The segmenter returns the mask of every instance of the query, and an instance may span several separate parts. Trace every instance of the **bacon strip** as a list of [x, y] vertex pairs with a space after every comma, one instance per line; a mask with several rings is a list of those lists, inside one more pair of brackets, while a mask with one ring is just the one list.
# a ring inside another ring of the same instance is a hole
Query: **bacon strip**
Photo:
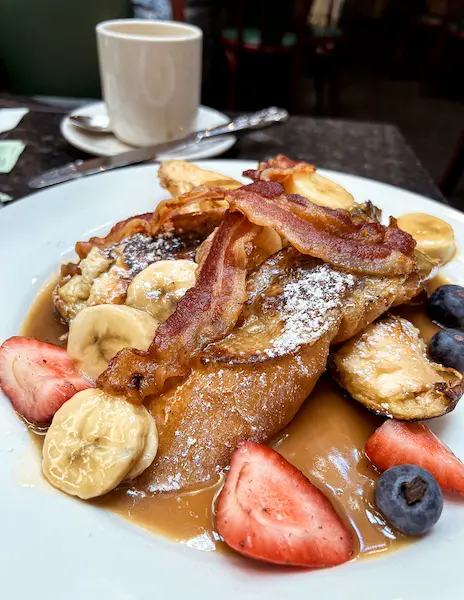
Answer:
[[251, 224], [246, 217], [238, 213], [228, 213], [215, 233], [210, 247], [200, 267], [196, 284], [181, 299], [176, 310], [167, 321], [161, 324], [149, 349], [145, 352], [129, 348], [122, 349], [111, 362], [108, 368], [97, 380], [98, 387], [114, 395], [122, 394], [135, 402], [141, 402], [147, 396], [161, 394], [169, 379], [186, 375], [189, 371], [192, 361], [207, 344], [222, 338], [228, 334], [236, 324], [246, 298], [246, 284], [248, 245], [261, 230], [258, 226]]
[[125, 238], [133, 235], [137, 233], [151, 233], [151, 225], [153, 218], [153, 213], [151, 212], [134, 216], [119, 222], [114, 225], [108, 234], [103, 237], [93, 237], [85, 242], [77, 242], [75, 248], [76, 252], [81, 259], [86, 258], [89, 253], [94, 246], [101, 249], [107, 248], [116, 244]]
[[225, 190], [218, 188], [210, 188], [203, 186], [197, 188], [178, 197], [161, 202], [158, 206], [153, 216], [154, 229], [172, 229], [176, 231], [202, 233], [208, 235], [218, 226], [223, 219], [228, 207], [224, 200]]
[[209, 188], [203, 186], [176, 198], [170, 199], [159, 204], [154, 212], [137, 215], [116, 223], [107, 235], [102, 237], [93, 237], [88, 241], [76, 243], [75, 250], [81, 259], [86, 257], [94, 246], [100, 249], [104, 249], [114, 245], [138, 233], [143, 233], [152, 237], [162, 229], [168, 229], [172, 228], [177, 231], [203, 233], [209, 234], [222, 220], [227, 209], [227, 204], [224, 200], [225, 191], [221, 189]]
[[330, 264], [354, 273], [391, 276], [411, 273], [415, 266], [413, 255], [415, 244], [412, 236], [396, 227], [396, 221], [392, 218], [388, 228], [373, 222], [363, 224], [354, 222], [345, 211], [335, 210], [316, 205], [299, 195], [285, 195], [282, 187], [278, 182], [257, 182], [227, 193], [226, 197], [231, 211], [239, 211], [246, 215], [250, 221], [258, 225], [272, 227], [283, 236], [300, 252], [321, 259]]
[[296, 162], [284, 155], [280, 154], [266, 162], [260, 162], [257, 169], [248, 170], [243, 172], [243, 176], [247, 177], [253, 180], [284, 182], [287, 178], [292, 176], [296, 173], [302, 173], [310, 175], [316, 171], [316, 167], [303, 161]]

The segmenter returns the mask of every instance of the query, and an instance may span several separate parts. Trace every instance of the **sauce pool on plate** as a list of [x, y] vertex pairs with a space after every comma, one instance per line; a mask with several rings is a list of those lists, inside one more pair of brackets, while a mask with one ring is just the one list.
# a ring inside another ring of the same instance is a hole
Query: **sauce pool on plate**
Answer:
[[[363, 448], [368, 438], [383, 421], [345, 395], [328, 376], [323, 376], [294, 419], [271, 444], [327, 495], [344, 521], [351, 527], [358, 557], [381, 553], [407, 543], [407, 538], [391, 529], [374, 506], [374, 492], [378, 474], [364, 455]], [[210, 551], [227, 549], [215, 529], [214, 502], [223, 482], [219, 478], [215, 481], [183, 492], [148, 495], [133, 482], [130, 487], [122, 487], [93, 502], [97, 506], [104, 507], [144, 527], [197, 550]], [[61, 324], [54, 313], [51, 295], [55, 282], [50, 280], [37, 297], [22, 326], [21, 334], [64, 346], [67, 328]], [[427, 318], [423, 306], [402, 306], [394, 311], [409, 320], [419, 329], [426, 342], [439, 329]], [[438, 277], [427, 285], [429, 293], [446, 282]], [[44, 431], [31, 429], [32, 434], [40, 447]]]

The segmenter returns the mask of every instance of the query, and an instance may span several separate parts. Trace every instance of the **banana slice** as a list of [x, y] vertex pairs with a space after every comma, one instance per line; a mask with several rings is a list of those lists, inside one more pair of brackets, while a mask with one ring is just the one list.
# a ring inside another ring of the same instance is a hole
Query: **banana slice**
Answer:
[[398, 226], [405, 231], [409, 233], [417, 241], [417, 249], [424, 253], [433, 260], [441, 264], [448, 262], [455, 255], [456, 247], [453, 228], [446, 222], [438, 218], [431, 215], [420, 213], [409, 213], [398, 218]]
[[78, 314], [71, 324], [69, 334], [67, 350], [70, 357], [77, 361], [83, 372], [94, 381], [107, 367], [110, 360], [124, 347], [130, 347], [142, 350], [147, 350], [154, 336], [158, 323], [151, 315], [143, 311], [123, 305], [104, 304], [85, 308]]
[[68, 494], [87, 499], [103, 495], [116, 487], [129, 474], [144, 452], [149, 431], [146, 407], [132, 405], [123, 398], [110, 396], [95, 387], [76, 394], [58, 410], [46, 435], [43, 448], [42, 470], [47, 480], [55, 487]]
[[273, 228], [269, 227], [263, 227], [262, 231], [255, 239], [255, 245], [261, 249], [268, 256], [272, 255], [282, 249], [282, 240], [280, 236]]
[[287, 194], [299, 194], [319, 205], [335, 209], [342, 209], [349, 210], [353, 207], [354, 199], [350, 193], [340, 185], [316, 172], [312, 173], [295, 173], [289, 180], [285, 182], [285, 190]]
[[126, 302], [128, 306], [134, 307], [145, 310], [160, 322], [164, 321], [174, 312], [178, 302], [186, 292], [190, 288], [195, 284], [197, 264], [193, 261], [183, 260], [164, 260], [149, 265], [135, 277], [128, 288]]
[[158, 433], [155, 421], [147, 409], [146, 413], [146, 417], [148, 425], [148, 431], [145, 446], [140, 457], [129, 473], [126, 477], [126, 480], [133, 480], [143, 473], [152, 463], [157, 453], [159, 440]]
[[179, 196], [192, 190], [193, 188], [205, 185], [208, 187], [218, 187], [228, 189], [236, 189], [243, 184], [231, 178], [216, 172], [203, 169], [193, 164], [186, 161], [173, 159], [165, 161], [161, 163], [158, 173], [161, 185], [169, 191], [173, 197]]

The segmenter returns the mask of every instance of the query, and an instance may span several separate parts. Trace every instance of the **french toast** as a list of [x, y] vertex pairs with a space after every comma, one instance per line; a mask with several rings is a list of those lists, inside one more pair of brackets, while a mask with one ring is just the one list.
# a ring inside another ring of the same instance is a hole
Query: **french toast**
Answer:
[[[245, 321], [223, 340], [207, 347], [185, 381], [147, 403], [156, 420], [160, 437], [159, 451], [154, 463], [142, 476], [141, 483], [151, 492], [177, 489], [210, 479], [228, 464], [231, 455], [240, 440], [249, 439], [260, 442], [271, 439], [292, 420], [324, 371], [332, 342], [350, 338], [398, 301], [405, 301], [416, 294], [419, 282], [416, 274], [392, 278], [354, 277], [337, 271], [314, 259], [299, 260], [293, 250], [282, 251], [283, 257], [273, 256], [250, 276], [248, 287], [250, 303]], [[316, 325], [301, 333], [303, 314], [309, 312]], [[288, 322], [293, 320], [288, 331], [283, 333], [282, 313]], [[254, 303], [253, 289], [259, 287], [258, 304]], [[291, 308], [284, 297], [293, 294]], [[326, 287], [321, 296], [318, 286]], [[259, 285], [259, 280], [266, 282], [264, 287]], [[300, 338], [295, 341], [296, 330]]]
[[[323, 181], [313, 182], [313, 167], [280, 158], [248, 175], [257, 181], [241, 188], [226, 179], [223, 187], [193, 187], [212, 179], [212, 174], [174, 161], [162, 166], [160, 176], [164, 185], [174, 192], [185, 191], [184, 195], [162, 203], [150, 218], [143, 219], [144, 232], [139, 232], [141, 218], [116, 225], [106, 238], [95, 238], [89, 242], [107, 257], [121, 247], [122, 258], [132, 236], [163, 236], [166, 232], [181, 238], [202, 224], [202, 236], [210, 234], [195, 258], [201, 263], [196, 285], [181, 299], [173, 316], [160, 326], [149, 351], [122, 349], [98, 380], [98, 386], [108, 392], [129, 397], [136, 403], [144, 400], [156, 420], [160, 440], [159, 451], [154, 463], [141, 478], [141, 484], [151, 491], [175, 490], [209, 480], [227, 464], [240, 439], [250, 439], [260, 442], [269, 440], [291, 421], [325, 369], [331, 346], [351, 338], [390, 308], [413, 297], [420, 290], [421, 278], [416, 267], [412, 238], [397, 229], [393, 220], [387, 228], [381, 225], [374, 205], [355, 205], [350, 194], [335, 184], [325, 193], [326, 203], [333, 197], [334, 207], [349, 200], [350, 212], [317, 204]], [[302, 174], [312, 177], [308, 194], [317, 194], [315, 199], [286, 193], [279, 180], [293, 192], [294, 180]], [[235, 242], [229, 244], [227, 229], [237, 231]], [[229, 258], [233, 262], [224, 270], [220, 262]], [[198, 248], [201, 240], [198, 234], [190, 248]], [[232, 311], [224, 309], [233, 298], [236, 303]], [[234, 244], [242, 244], [234, 259]], [[86, 243], [77, 244], [81, 255]], [[183, 343], [175, 345], [178, 335]], [[222, 277], [222, 289], [216, 288]]]

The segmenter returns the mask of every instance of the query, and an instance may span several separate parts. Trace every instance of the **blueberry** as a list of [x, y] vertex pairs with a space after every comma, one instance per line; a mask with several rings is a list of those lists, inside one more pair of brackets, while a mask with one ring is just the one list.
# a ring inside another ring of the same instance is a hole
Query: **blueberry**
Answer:
[[375, 497], [377, 507], [391, 525], [401, 532], [407, 535], [421, 535], [428, 531], [438, 520], [442, 512], [443, 504], [443, 498], [439, 485], [433, 476], [426, 470], [421, 467], [407, 464], [393, 467], [384, 472], [377, 483]]
[[456, 329], [448, 329], [437, 332], [430, 341], [428, 350], [431, 357], [434, 361], [462, 372], [464, 372], [464, 333]]
[[464, 287], [456, 285], [443, 285], [435, 290], [428, 300], [427, 311], [431, 319], [446, 327], [464, 329]]

